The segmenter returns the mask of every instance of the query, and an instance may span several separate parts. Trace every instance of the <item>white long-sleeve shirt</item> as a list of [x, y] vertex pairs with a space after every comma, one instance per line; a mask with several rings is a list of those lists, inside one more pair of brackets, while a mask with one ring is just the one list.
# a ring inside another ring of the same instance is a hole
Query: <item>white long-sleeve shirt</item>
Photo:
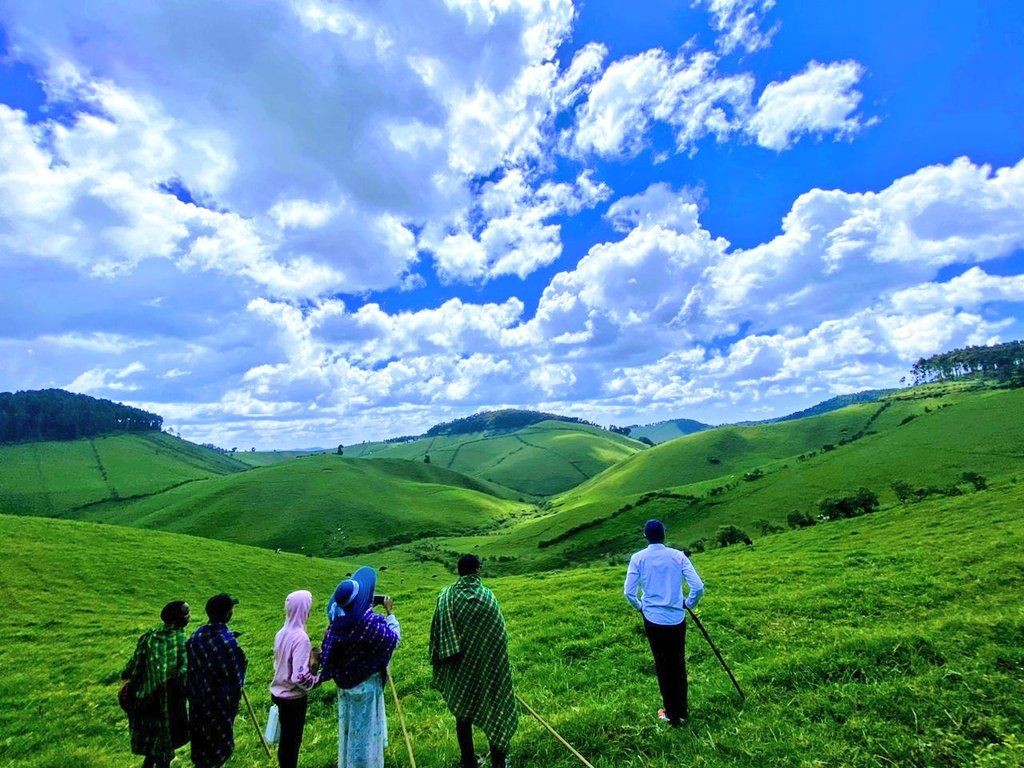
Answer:
[[[685, 620], [687, 608], [695, 608], [704, 592], [704, 584], [686, 555], [661, 543], [653, 543], [631, 557], [624, 586], [624, 593], [629, 603], [642, 612], [650, 623], [662, 625], [675, 625]], [[683, 579], [689, 588], [689, 595], [684, 598], [682, 588]], [[638, 598], [638, 587], [642, 592], [642, 599]]]

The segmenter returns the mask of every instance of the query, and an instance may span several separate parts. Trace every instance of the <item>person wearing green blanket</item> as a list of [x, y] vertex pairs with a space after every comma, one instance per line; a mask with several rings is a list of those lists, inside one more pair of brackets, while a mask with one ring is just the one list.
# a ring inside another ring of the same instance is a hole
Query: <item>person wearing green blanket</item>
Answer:
[[161, 612], [162, 626], [147, 631], [139, 638], [134, 654], [123, 670], [119, 701], [128, 716], [132, 753], [146, 757], [142, 768], [168, 768], [175, 756], [175, 750], [189, 741], [189, 722], [186, 704], [187, 655], [184, 629], [190, 621], [190, 609], [185, 601], [174, 601], [165, 605]]
[[507, 768], [507, 752], [519, 722], [508, 655], [508, 639], [503, 617], [493, 593], [480, 582], [480, 561], [475, 555], [463, 555], [458, 562], [458, 580], [441, 591], [431, 625], [430, 654], [434, 682], [456, 720], [456, 730], [461, 756], [461, 768], [476, 768], [478, 764], [474, 751], [472, 729], [475, 724], [486, 734], [489, 744], [492, 768]]

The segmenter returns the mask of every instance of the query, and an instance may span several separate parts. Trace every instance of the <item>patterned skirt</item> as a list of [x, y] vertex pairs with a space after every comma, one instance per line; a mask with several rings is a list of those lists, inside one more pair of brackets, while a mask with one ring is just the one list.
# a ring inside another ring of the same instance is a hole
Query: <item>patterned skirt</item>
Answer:
[[338, 758], [338, 768], [384, 768], [384, 749], [388, 743], [382, 674], [376, 673], [360, 684], [350, 689], [338, 688], [339, 747]]

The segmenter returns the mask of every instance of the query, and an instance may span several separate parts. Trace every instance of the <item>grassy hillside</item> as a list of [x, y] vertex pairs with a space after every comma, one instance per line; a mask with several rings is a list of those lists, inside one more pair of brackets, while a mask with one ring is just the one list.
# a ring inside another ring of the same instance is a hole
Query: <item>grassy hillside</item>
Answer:
[[112, 499], [144, 496], [199, 479], [230, 474], [247, 469], [246, 465], [230, 457], [162, 433], [123, 434], [71, 441], [49, 441], [0, 446], [0, 513], [57, 516], [73, 514], [82, 507]]
[[676, 440], [635, 455], [575, 489], [555, 498], [545, 511], [499, 534], [474, 541], [484, 551], [509, 557], [508, 570], [582, 563], [628, 551], [637, 541], [644, 520], [659, 516], [684, 543], [711, 536], [724, 524], [737, 524], [757, 538], [756, 520], [782, 525], [793, 510], [815, 514], [821, 498], [855, 492], [862, 485], [878, 493], [884, 506], [898, 503], [890, 484], [900, 480], [915, 488], [947, 489], [958, 483], [964, 493], [974, 490], [960, 481], [963, 471], [974, 471], [994, 482], [1024, 476], [1024, 390], [970, 390], [959, 387], [931, 387], [903, 392], [879, 403], [862, 404], [808, 419], [748, 427], [723, 427]]
[[324, 452], [320, 451], [242, 451], [231, 455], [248, 466], [257, 467], [267, 466], [298, 458], [305, 457]]
[[893, 389], [881, 389], [879, 390], [869, 390], [833, 397], [808, 408], [774, 419], [768, 419], [766, 423], [794, 420], [830, 412], [858, 403], [875, 402], [898, 391]]
[[[621, 597], [622, 566], [488, 579], [506, 612], [517, 690], [599, 768], [852, 766], [874, 768], [880, 765], [994, 768], [1021, 764], [1024, 752], [1024, 614], [1018, 594], [1024, 580], [1024, 483], [765, 538], [751, 548], [729, 549], [694, 557], [709, 588], [700, 612], [749, 695], [742, 705], [698, 633], [688, 632], [692, 720], [679, 732], [656, 723], [657, 687], [640, 625]], [[265, 717], [273, 635], [280, 625], [283, 596], [294, 588], [310, 588], [317, 606], [310, 628], [314, 638], [324, 629], [320, 607], [335, 584], [356, 563], [311, 559], [177, 535], [64, 521], [0, 517], [0, 586], [8, 604], [1, 617], [0, 711], [5, 712], [0, 764], [31, 768], [121, 768], [132, 763], [124, 720], [116, 705], [117, 676], [134, 643], [168, 599], [188, 599], [197, 613], [208, 594], [227, 589], [241, 599], [235, 623], [250, 658], [249, 695]], [[448, 579], [432, 564], [411, 564], [391, 554], [368, 560], [388, 567], [379, 586], [394, 595], [404, 637], [393, 664], [419, 766], [453, 766], [457, 752], [451, 719], [429, 682], [426, 643], [436, 591]], [[313, 692], [301, 763], [309, 768], [334, 766], [337, 737], [333, 691], [328, 687]], [[514, 765], [570, 768], [578, 762], [526, 717], [511, 749]], [[251, 726], [240, 719], [234, 767], [255, 768], [266, 764]], [[392, 715], [388, 766], [408, 766], [397, 719]]]
[[136, 502], [103, 504], [80, 511], [79, 518], [91, 521], [124, 524], [203, 536], [209, 538], [320, 555], [332, 555], [375, 548], [432, 535], [444, 535], [491, 528], [514, 515], [522, 506], [507, 499], [509, 491], [438, 466], [392, 459], [369, 462], [323, 454], [251, 470], [246, 473], [196, 482]]
[[421, 462], [429, 455], [432, 465], [445, 467], [508, 487], [520, 494], [532, 496], [548, 496], [574, 487], [645, 447], [636, 440], [587, 425], [553, 421], [544, 421], [512, 432], [442, 435], [398, 443], [366, 443], [344, 447], [346, 456], [368, 458], [398, 458]]

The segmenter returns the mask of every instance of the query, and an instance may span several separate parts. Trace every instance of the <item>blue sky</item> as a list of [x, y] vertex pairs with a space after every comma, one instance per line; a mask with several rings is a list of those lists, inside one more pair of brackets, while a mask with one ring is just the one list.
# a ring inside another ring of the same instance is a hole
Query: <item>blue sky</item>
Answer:
[[620, 3], [555, 0], [441, 0], [418, 3], [309, 0], [193, 6], [12, 0], [0, 9], [0, 313], [0, 390], [57, 386], [150, 407], [192, 440], [268, 447], [322, 445], [417, 432], [436, 422], [490, 407], [538, 407], [620, 425], [683, 416], [716, 423], [777, 415], [843, 392], [894, 385], [915, 359], [950, 347], [1020, 338], [1024, 282], [1024, 10], [1019, 3], [775, 3], [768, 0]]

